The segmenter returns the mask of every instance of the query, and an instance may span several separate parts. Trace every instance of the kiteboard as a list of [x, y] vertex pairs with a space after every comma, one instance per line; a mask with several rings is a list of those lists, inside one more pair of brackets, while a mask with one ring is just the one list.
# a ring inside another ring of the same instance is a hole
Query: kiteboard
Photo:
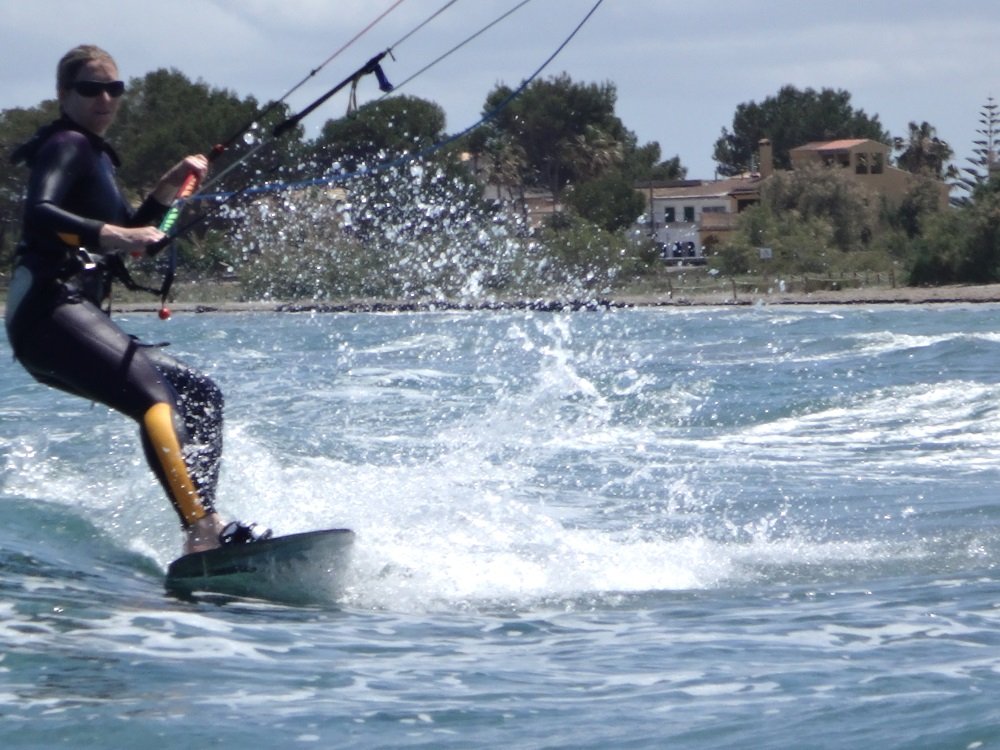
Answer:
[[206, 551], [187, 554], [169, 564], [165, 584], [168, 592], [184, 597], [190, 597], [199, 592], [256, 598], [288, 603], [327, 603], [335, 600], [343, 590], [355, 534], [350, 529], [327, 529], [273, 537], [266, 540], [243, 544], [232, 544]]

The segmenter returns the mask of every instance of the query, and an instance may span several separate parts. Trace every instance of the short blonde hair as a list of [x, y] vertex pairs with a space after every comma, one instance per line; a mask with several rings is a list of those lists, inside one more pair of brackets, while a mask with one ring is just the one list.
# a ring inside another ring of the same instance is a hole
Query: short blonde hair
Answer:
[[79, 45], [65, 54], [59, 62], [57, 69], [57, 89], [61, 92], [68, 90], [83, 67], [91, 62], [97, 62], [108, 63], [117, 69], [117, 64], [111, 55], [103, 49], [94, 45]]

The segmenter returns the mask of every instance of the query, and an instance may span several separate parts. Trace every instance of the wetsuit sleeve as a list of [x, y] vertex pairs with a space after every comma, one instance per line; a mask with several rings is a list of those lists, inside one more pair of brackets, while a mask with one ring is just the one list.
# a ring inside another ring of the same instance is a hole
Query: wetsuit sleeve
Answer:
[[169, 206], [165, 206], [157, 201], [150, 195], [132, 215], [127, 226], [135, 226], [157, 225], [161, 222], [169, 209]]
[[100, 250], [100, 230], [105, 223], [132, 227], [158, 224], [169, 208], [159, 203], [151, 196], [135, 211], [123, 197], [117, 184], [110, 158], [103, 152], [94, 148], [84, 135], [73, 132], [63, 132], [48, 140], [33, 159], [25, 207], [25, 229], [30, 236], [43, 240], [34, 244], [39, 247], [86, 247], [95, 251]]
[[52, 140], [40, 149], [33, 163], [26, 197], [25, 212], [25, 226], [33, 235], [51, 240], [60, 239], [64, 244], [99, 248], [99, 232], [105, 222], [76, 214], [62, 207], [67, 201], [67, 197], [76, 184], [88, 177], [93, 163], [89, 145], [83, 136], [71, 138]]

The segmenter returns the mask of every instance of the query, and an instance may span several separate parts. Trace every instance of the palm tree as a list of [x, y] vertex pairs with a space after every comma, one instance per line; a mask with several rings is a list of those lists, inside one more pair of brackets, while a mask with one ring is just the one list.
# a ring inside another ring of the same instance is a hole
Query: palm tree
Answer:
[[595, 125], [588, 124], [583, 133], [560, 142], [560, 155], [564, 163], [571, 166], [576, 181], [584, 181], [600, 177], [608, 171], [621, 165], [624, 160], [624, 147], [623, 143]]
[[915, 122], [909, 122], [909, 136], [907, 140], [895, 138], [895, 149], [901, 152], [897, 158], [897, 164], [900, 168], [913, 173], [929, 175], [940, 180], [957, 178], [959, 173], [957, 169], [949, 163], [954, 154], [949, 144], [938, 138], [934, 127], [925, 121], [918, 126]]

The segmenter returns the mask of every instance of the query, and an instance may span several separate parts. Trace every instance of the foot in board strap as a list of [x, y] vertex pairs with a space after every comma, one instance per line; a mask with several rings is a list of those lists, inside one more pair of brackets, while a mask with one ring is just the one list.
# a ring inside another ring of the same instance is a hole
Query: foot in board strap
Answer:
[[224, 546], [235, 545], [264, 541], [272, 537], [271, 529], [261, 527], [254, 523], [246, 524], [236, 521], [232, 521], [223, 528], [218, 537], [220, 544]]

